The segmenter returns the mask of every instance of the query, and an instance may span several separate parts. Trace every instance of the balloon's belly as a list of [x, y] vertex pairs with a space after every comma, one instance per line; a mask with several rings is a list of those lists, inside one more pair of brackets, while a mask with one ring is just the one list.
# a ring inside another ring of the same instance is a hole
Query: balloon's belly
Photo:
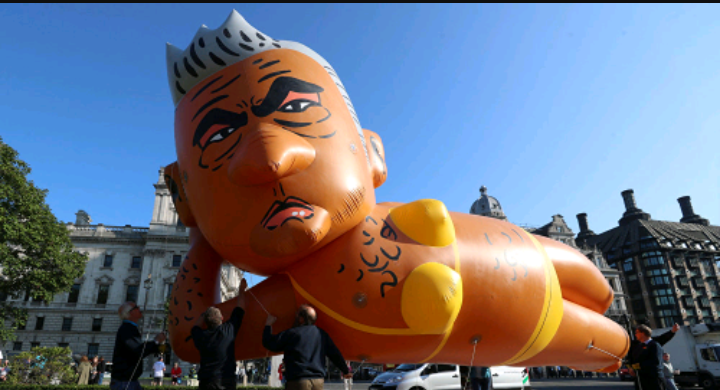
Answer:
[[542, 350], [552, 340], [562, 317], [562, 297], [555, 273], [541, 246], [525, 230], [501, 221], [460, 218], [455, 224], [455, 239], [449, 246], [433, 247], [407, 241], [387, 232], [388, 226], [367, 221], [356, 233], [363, 245], [348, 245], [346, 241], [330, 245], [310, 261], [300, 264], [289, 271], [298, 302], [308, 302], [320, 310], [318, 325], [327, 330], [347, 359], [383, 363], [437, 361], [468, 365], [475, 346], [476, 352], [475, 361], [479, 364], [510, 364], [530, 358]]

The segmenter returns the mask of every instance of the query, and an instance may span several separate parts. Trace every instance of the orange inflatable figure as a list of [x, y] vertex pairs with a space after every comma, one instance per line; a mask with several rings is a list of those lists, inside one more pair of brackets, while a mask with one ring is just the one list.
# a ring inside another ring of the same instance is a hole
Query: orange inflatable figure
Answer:
[[376, 203], [374, 190], [387, 179], [385, 152], [379, 135], [361, 128], [349, 98], [336, 72], [317, 54], [299, 43], [274, 40], [254, 29], [234, 10], [223, 26], [215, 30], [201, 28], [186, 51], [168, 46], [168, 68], [171, 90], [176, 104], [175, 135], [178, 160], [165, 169], [180, 220], [191, 229], [191, 247], [174, 284], [169, 322], [170, 340], [177, 356], [193, 363], [200, 359], [190, 339], [190, 330], [197, 316], [214, 304], [228, 316], [235, 302], [220, 302], [219, 278], [222, 261], [268, 278], [252, 288], [236, 347], [238, 360], [268, 356], [260, 341], [267, 310], [278, 318], [274, 332], [291, 326], [297, 306], [306, 302], [318, 309], [318, 325], [327, 330], [347, 359], [379, 363], [404, 362], [441, 362], [468, 365], [475, 348], [475, 365], [564, 365], [587, 370], [616, 371], [629, 346], [629, 338], [620, 326], [603, 316], [614, 296], [602, 274], [581, 254], [564, 244], [531, 234], [505, 221], [448, 211], [439, 200], [419, 200], [408, 204]]

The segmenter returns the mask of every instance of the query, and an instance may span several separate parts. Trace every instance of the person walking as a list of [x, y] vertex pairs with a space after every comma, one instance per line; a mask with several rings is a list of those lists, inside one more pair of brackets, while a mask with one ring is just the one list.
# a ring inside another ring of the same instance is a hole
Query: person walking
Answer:
[[[222, 390], [235, 389], [237, 385], [237, 380], [235, 376], [235, 340], [245, 313], [245, 291], [247, 287], [247, 281], [242, 279], [237, 300], [237, 307], [233, 310], [229, 320], [224, 323], [221, 311], [214, 307], [208, 308], [204, 314], [198, 317], [195, 326], [190, 330], [194, 344], [200, 353], [200, 370], [198, 374], [201, 390]], [[201, 325], [207, 326], [206, 330], [201, 329]]]
[[92, 359], [91, 364], [92, 368], [91, 369], [91, 373], [90, 378], [87, 384], [94, 385], [98, 384], [99, 377], [98, 372], [99, 357], [95, 356]]
[[635, 333], [636, 339], [641, 343], [640, 348], [636, 363], [632, 367], [637, 373], [640, 389], [645, 390], [665, 390], [665, 382], [664, 380], [662, 359], [663, 351], [662, 346], [656, 341], [651, 338], [651, 329], [645, 325], [641, 325], [636, 328]]
[[162, 386], [164, 373], [166, 371], [166, 367], [163, 360], [162, 356], [153, 364], [153, 386]]
[[178, 380], [182, 374], [182, 370], [177, 362], [175, 362], [171, 371], [172, 386], [177, 386], [178, 384]]
[[284, 358], [283, 358], [281, 363], [278, 368], [279, 379], [284, 387], [285, 384], [284, 374], [285, 370], [285, 362]]
[[87, 356], [82, 356], [81, 361], [79, 365], [78, 372], [79, 374], [78, 385], [88, 385], [90, 377], [92, 366], [89, 361]]
[[666, 390], [678, 390], [678, 389], [674, 381], [674, 375], [679, 373], [679, 371], [674, 370], [671, 362], [670, 361], [670, 353], [663, 353], [663, 373], [665, 384]]
[[243, 383], [243, 385], [245, 385], [245, 381], [246, 373], [244, 366], [244, 364], [238, 364], [237, 369], [238, 382]]
[[112, 359], [113, 367], [110, 390], [142, 390], [138, 380], [142, 372], [142, 359], [149, 355], [159, 353], [159, 345], [165, 341], [166, 337], [164, 333], [157, 334], [154, 340], [143, 342], [137, 323], [142, 317], [142, 312], [135, 302], [129, 301], [124, 303], [119, 307], [118, 314], [123, 322], [117, 332]]
[[326, 356], [343, 374], [343, 379], [352, 379], [343, 356], [327, 333], [315, 325], [317, 314], [311, 306], [303, 304], [298, 309], [293, 327], [276, 335], [272, 334], [272, 326], [278, 318], [269, 314], [263, 333], [262, 343], [265, 348], [273, 352], [283, 352], [285, 361], [286, 390], [323, 390], [326, 373], [325, 364]]
[[194, 363], [190, 368], [189, 372], [189, 376], [188, 385], [191, 386], [198, 386], [198, 372], [197, 367]]
[[491, 376], [490, 367], [478, 366], [473, 366], [470, 370], [470, 378], [471, 390], [492, 390], [492, 381]]
[[104, 374], [106, 370], [106, 363], [103, 357], [101, 356], [100, 355], [97, 367], [98, 377], [97, 384], [101, 386], [104, 378]]

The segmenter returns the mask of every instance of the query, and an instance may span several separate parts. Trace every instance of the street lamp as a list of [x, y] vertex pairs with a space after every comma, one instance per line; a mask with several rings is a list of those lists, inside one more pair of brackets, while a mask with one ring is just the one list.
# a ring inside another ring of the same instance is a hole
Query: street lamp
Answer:
[[[149, 293], [149, 291], [153, 286], [153, 282], [151, 278], [151, 273], [150, 275], [149, 273], [147, 278], [144, 282], [144, 287], [146, 290], [145, 298], [144, 302], [143, 313], [145, 313], [146, 312]], [[147, 330], [147, 317], [143, 315], [143, 330]]]

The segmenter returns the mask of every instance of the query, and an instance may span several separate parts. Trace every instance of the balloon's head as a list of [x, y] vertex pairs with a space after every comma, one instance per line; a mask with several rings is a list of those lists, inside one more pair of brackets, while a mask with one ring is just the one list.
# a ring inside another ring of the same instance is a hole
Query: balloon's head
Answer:
[[253, 28], [234, 10], [224, 25], [215, 30], [201, 29], [187, 50], [168, 48], [168, 67], [171, 90], [176, 104], [175, 137], [178, 162], [167, 170], [173, 197], [182, 222], [188, 226], [198, 226], [215, 251], [240, 268], [263, 275], [275, 273], [333, 240], [361, 222], [375, 204], [374, 189], [384, 182], [386, 174], [382, 142], [376, 134], [361, 128], [349, 98], [336, 73], [322, 57], [299, 43], [273, 40]]

